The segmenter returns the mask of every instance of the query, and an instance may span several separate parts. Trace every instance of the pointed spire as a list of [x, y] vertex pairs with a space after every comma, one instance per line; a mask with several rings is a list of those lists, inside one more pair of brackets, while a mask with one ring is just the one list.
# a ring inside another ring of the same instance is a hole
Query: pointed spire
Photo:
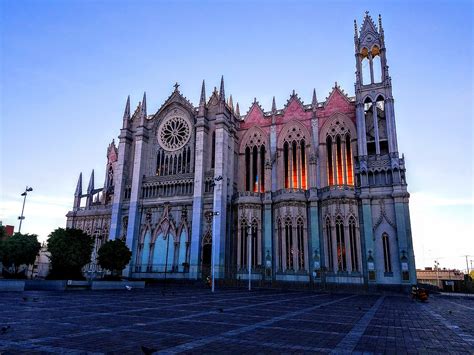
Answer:
[[315, 89], [313, 89], [313, 93], [312, 102], [313, 109], [316, 109], [318, 104], [316, 93]]
[[130, 120], [130, 96], [129, 94], [126, 102], [126, 106], [124, 111], [123, 120]]
[[88, 193], [90, 194], [94, 189], [94, 170], [92, 170], [91, 176], [90, 178], [88, 187], [87, 192]]
[[224, 79], [222, 74], [221, 79], [219, 94], [219, 98], [221, 102], [225, 102], [225, 96], [224, 83]]
[[141, 107], [140, 114], [141, 118], [140, 119], [140, 125], [144, 125], [145, 121], [147, 117], [147, 113], [146, 98], [146, 92], [144, 92], [143, 99], [141, 103]]
[[82, 171], [79, 176], [75, 192], [75, 196], [79, 196], [82, 195]]
[[354, 38], [355, 40], [358, 39], [358, 31], [357, 22], [355, 18], [354, 21]]
[[271, 110], [272, 114], [275, 114], [277, 109], [276, 110], [275, 96], [273, 96], [272, 103], [272, 108]]
[[205, 106], [206, 102], [206, 97], [205, 86], [205, 82], [203, 79], [202, 84], [201, 92], [200, 101], [199, 105], [201, 106]]
[[232, 111], [234, 111], [234, 109], [232, 95], [230, 95], [229, 99], [228, 104]]
[[239, 103], [237, 102], [236, 106], [235, 113], [238, 118], [240, 118], [240, 112]]

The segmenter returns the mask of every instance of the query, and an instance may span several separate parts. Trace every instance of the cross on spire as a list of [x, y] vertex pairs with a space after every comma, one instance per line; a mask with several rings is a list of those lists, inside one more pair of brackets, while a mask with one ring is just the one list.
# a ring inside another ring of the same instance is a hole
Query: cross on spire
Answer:
[[180, 85], [179, 85], [177, 81], [174, 85], [175, 92], [176, 90], [177, 92]]

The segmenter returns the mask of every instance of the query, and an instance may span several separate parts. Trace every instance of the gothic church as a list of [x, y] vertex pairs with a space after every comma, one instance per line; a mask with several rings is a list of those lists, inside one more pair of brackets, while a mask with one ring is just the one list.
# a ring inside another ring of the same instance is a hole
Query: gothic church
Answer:
[[388, 69], [382, 22], [379, 15], [378, 27], [367, 13], [360, 29], [354, 21], [354, 35], [356, 66], [355, 97], [348, 97], [336, 83], [326, 101], [318, 101], [314, 91], [311, 104], [304, 104], [294, 91], [283, 108], [277, 108], [274, 98], [271, 111], [265, 111], [255, 99], [246, 115], [241, 115], [238, 104], [234, 107], [232, 96], [227, 99], [222, 78], [220, 88], [207, 97], [203, 81], [199, 103], [196, 107], [181, 94], [178, 85], [156, 113], [148, 113], [146, 95], [133, 112], [127, 99], [118, 146], [112, 141], [107, 150], [106, 179], [103, 187], [95, 188], [93, 171], [87, 189], [83, 194], [81, 174], [76, 187], [73, 210], [67, 214], [67, 227], [83, 229], [95, 238], [95, 249], [87, 272], [96, 272], [96, 252], [107, 239], [122, 238], [133, 252], [132, 260], [124, 272], [127, 277], [145, 279], [155, 278], [196, 279], [209, 275], [213, 257], [216, 279], [247, 279], [286, 282], [351, 284], [356, 285], [408, 285], [416, 283], [416, 278], [404, 158], [398, 151], [392, 84]]

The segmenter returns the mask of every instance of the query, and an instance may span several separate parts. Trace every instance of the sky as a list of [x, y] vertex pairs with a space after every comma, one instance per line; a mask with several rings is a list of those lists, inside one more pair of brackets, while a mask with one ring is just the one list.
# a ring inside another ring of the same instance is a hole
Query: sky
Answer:
[[78, 175], [83, 171], [83, 183], [86, 190], [91, 170], [95, 169], [96, 187], [105, 179], [106, 147], [119, 134], [125, 102], [128, 94], [134, 108], [146, 90], [148, 114], [155, 112], [172, 92], [174, 83], [179, 82], [181, 92], [197, 105], [202, 82], [205, 78], [208, 96], [224, 74], [227, 95], [232, 94], [244, 115], [255, 96], [265, 110], [270, 110], [273, 95], [281, 109], [294, 89], [307, 104], [315, 87], [320, 101], [327, 97], [336, 81], [350, 96], [354, 95], [355, 65], [353, 35], [353, 20], [360, 26], [366, 9], [376, 21], [379, 12], [382, 16], [394, 97], [399, 151], [405, 154], [413, 236], [417, 267], [433, 266], [435, 258], [439, 260], [440, 266], [466, 269], [465, 254], [474, 262], [473, 133], [473, 1], [126, 1], [56, 0], [44, 1], [2, 0], [0, 4], [1, 67], [0, 76], [0, 220], [5, 224], [14, 224], [17, 231], [23, 200], [20, 195], [28, 185], [34, 189], [27, 197], [22, 233], [36, 233], [42, 241], [57, 227], [65, 227], [67, 211], [71, 209]]

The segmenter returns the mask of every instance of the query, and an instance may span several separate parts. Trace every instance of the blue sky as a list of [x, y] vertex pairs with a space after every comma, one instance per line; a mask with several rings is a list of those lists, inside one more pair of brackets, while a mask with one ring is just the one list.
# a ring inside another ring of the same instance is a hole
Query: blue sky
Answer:
[[474, 255], [473, 168], [473, 56], [473, 3], [469, 1], [238, 1], [6, 1], [1, 1], [1, 144], [0, 219], [5, 224], [16, 224], [22, 202], [20, 194], [27, 184], [35, 188], [28, 198], [22, 232], [38, 233], [43, 240], [56, 227], [65, 225], [65, 214], [71, 207], [78, 174], [83, 171], [85, 189], [92, 168], [96, 169], [96, 184], [103, 182], [106, 149], [111, 140], [119, 135], [125, 99], [130, 93], [133, 107], [146, 90], [149, 112], [156, 111], [171, 92], [176, 81], [180, 83], [180, 90], [194, 103], [198, 103], [201, 81], [206, 80], [208, 95], [224, 74], [227, 94], [232, 94], [244, 114], [255, 96], [268, 111], [274, 94], [278, 107], [283, 107], [293, 88], [305, 102], [310, 102], [313, 86], [321, 101], [327, 96], [335, 81], [350, 95], [354, 95], [354, 73], [353, 20], [357, 19], [359, 26], [367, 9], [375, 19], [381, 12], [385, 31], [387, 54], [393, 86], [400, 153], [406, 153], [407, 179], [411, 196], [411, 214], [417, 266], [432, 266], [434, 258], [439, 258], [441, 266], [465, 268], [464, 254]]

